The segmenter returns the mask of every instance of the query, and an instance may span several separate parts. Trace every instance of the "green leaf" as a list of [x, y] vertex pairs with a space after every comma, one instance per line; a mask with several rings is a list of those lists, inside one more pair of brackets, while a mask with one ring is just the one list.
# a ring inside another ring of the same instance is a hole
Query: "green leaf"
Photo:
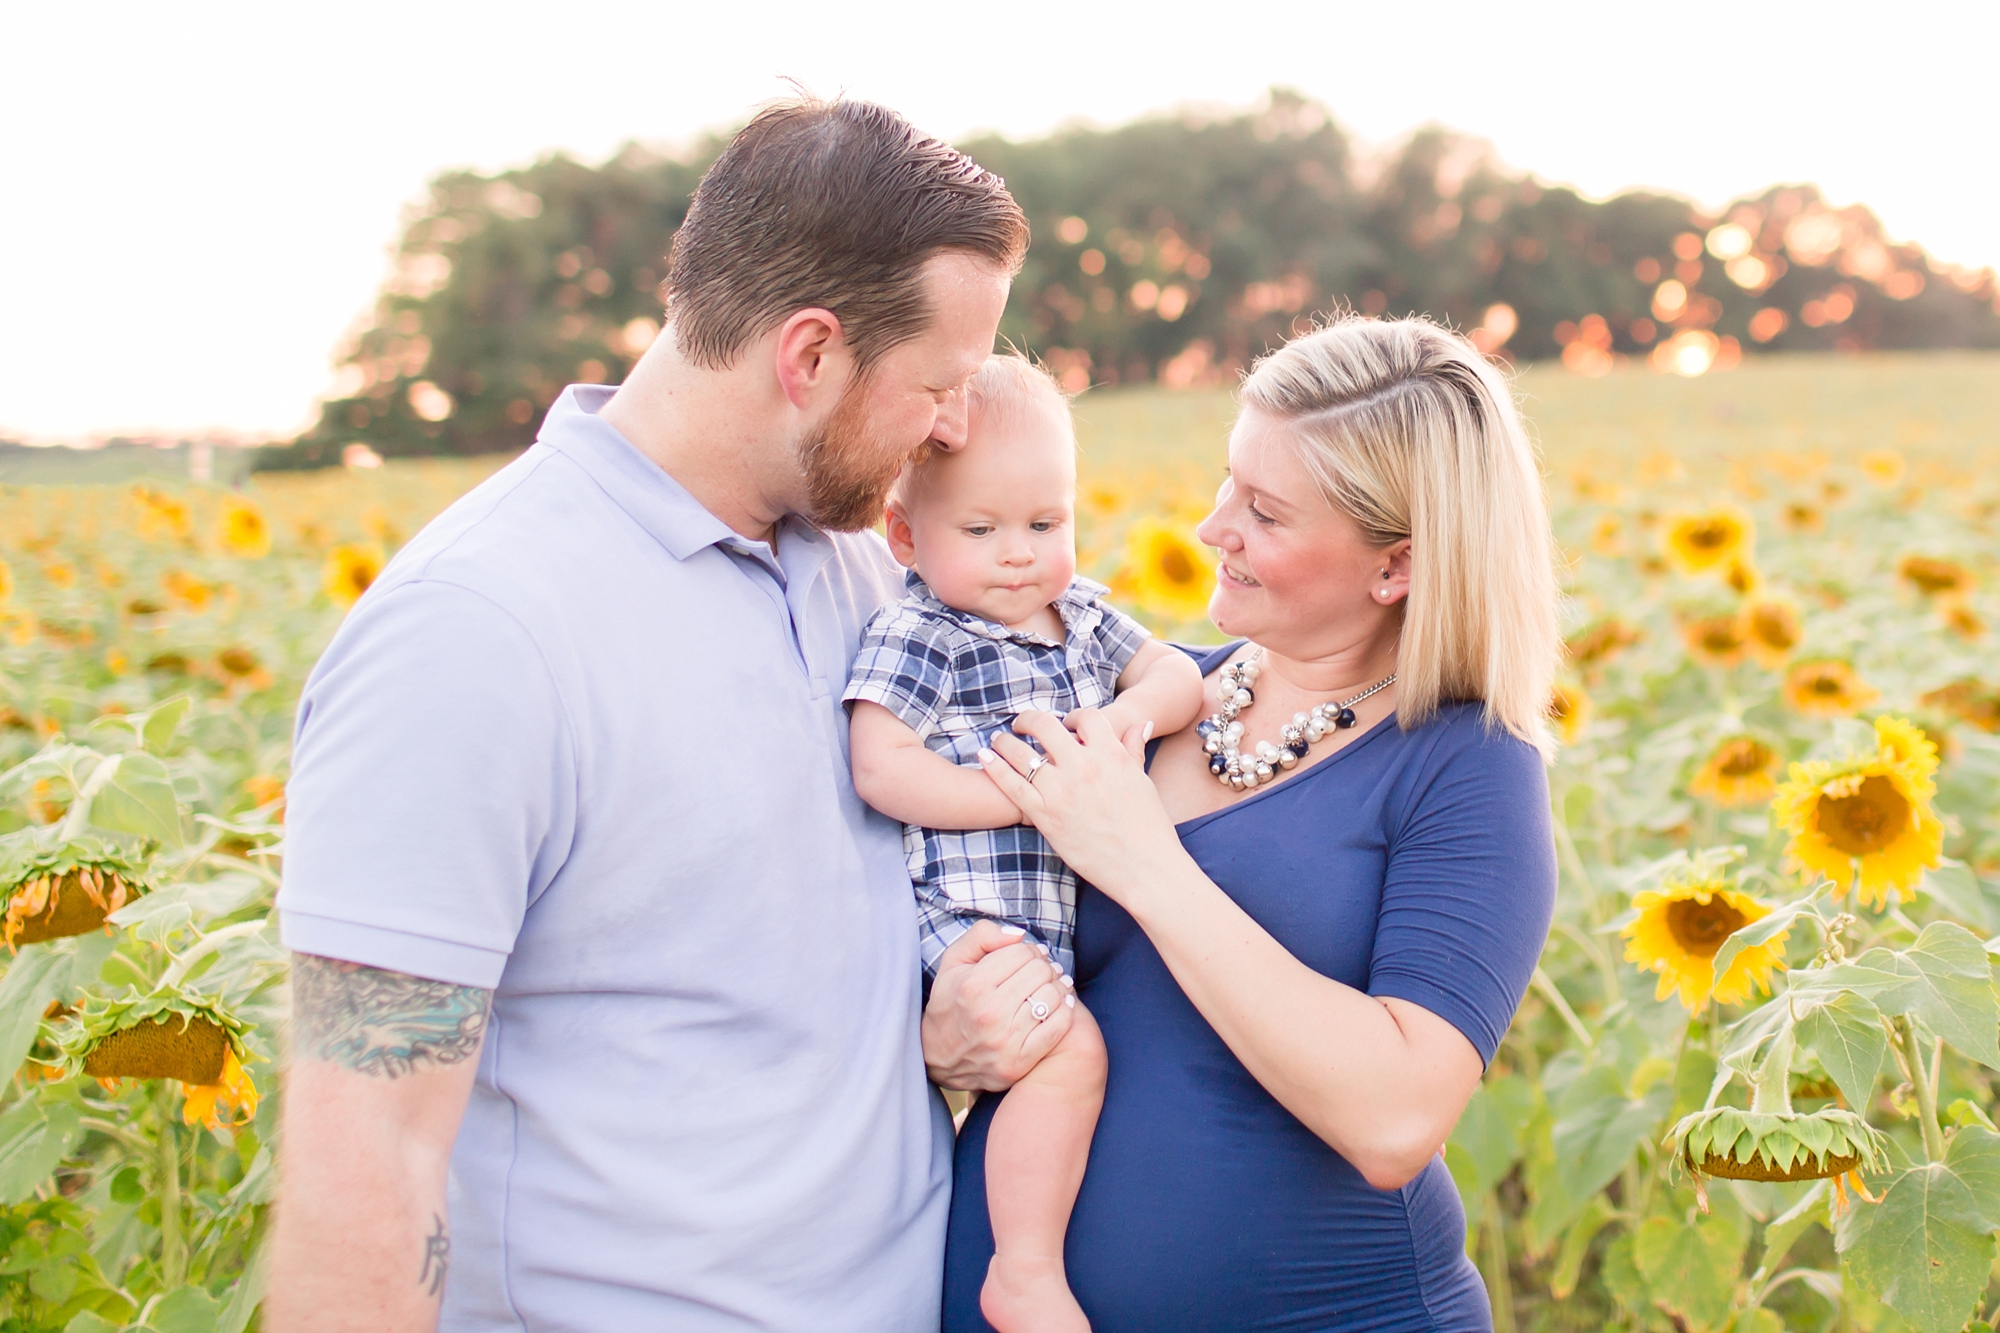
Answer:
[[1642, 1142], [1649, 1140], [1671, 1104], [1671, 1088], [1664, 1083], [1654, 1086], [1643, 1100], [1627, 1097], [1623, 1080], [1613, 1068], [1601, 1065], [1586, 1070], [1566, 1087], [1555, 1105], [1552, 1132], [1554, 1167], [1542, 1176], [1533, 1220], [1536, 1234], [1550, 1238], [1577, 1216], [1587, 1200], [1615, 1178]]
[[167, 1294], [154, 1308], [146, 1323], [156, 1333], [215, 1333], [218, 1319], [222, 1312], [221, 1303], [199, 1287], [185, 1287]]
[[156, 706], [146, 714], [139, 727], [142, 744], [147, 751], [155, 755], [163, 755], [189, 708], [191, 701], [188, 696], [181, 696]]
[[1558, 1299], [1566, 1299], [1574, 1293], [1579, 1280], [1581, 1267], [1593, 1240], [1614, 1215], [1615, 1211], [1606, 1197], [1600, 1193], [1589, 1200], [1578, 1217], [1564, 1233], [1549, 1281], [1550, 1294]]
[[1991, 1068], [2000, 1069], [2000, 998], [1996, 998], [1991, 967], [1983, 945], [1971, 932], [1953, 922], [1935, 922], [1925, 927], [1906, 955], [1918, 968], [1924, 984], [1918, 991], [1915, 1014], [1934, 1034], [1944, 1037], [1952, 1046]]
[[80, 1112], [73, 1106], [59, 1103], [45, 1110], [31, 1100], [20, 1103], [0, 1120], [0, 1204], [14, 1205], [32, 1196], [38, 1186], [48, 1179], [81, 1136]]
[[1728, 1323], [1744, 1245], [1742, 1234], [1723, 1215], [1716, 1215], [1697, 1223], [1662, 1217], [1648, 1218], [1634, 1234], [1633, 1258], [1655, 1302], [1683, 1320], [1693, 1330], [1718, 1330]]
[[1791, 1208], [1771, 1221], [1765, 1228], [1763, 1239], [1764, 1248], [1759, 1270], [1768, 1275], [1776, 1271], [1794, 1243], [1815, 1225], [1822, 1225], [1825, 1214], [1825, 1197], [1828, 1187], [1825, 1181], [1816, 1181]]
[[1645, 1310], [1649, 1299], [1645, 1281], [1634, 1263], [1634, 1234], [1628, 1231], [1617, 1236], [1606, 1247], [1600, 1269], [1600, 1276], [1606, 1288], [1625, 1309], [1636, 1312]]
[[[266, 1285], [266, 1249], [261, 1244], [252, 1255], [244, 1272], [232, 1289], [229, 1302], [217, 1322], [216, 1333], [242, 1333], [260, 1304]], [[268, 1149], [260, 1150], [260, 1159], [268, 1161]]]
[[119, 1333], [120, 1325], [108, 1321], [93, 1311], [84, 1311], [77, 1314], [64, 1326], [63, 1333]]
[[[1532, 1109], [1532, 1090], [1526, 1088], [1523, 1080], [1509, 1076], [1481, 1086], [1474, 1092], [1451, 1135], [1450, 1144], [1458, 1146], [1475, 1177], [1477, 1195], [1496, 1186], [1522, 1154], [1521, 1132]], [[1515, 1088], [1527, 1093], [1524, 1100]]]
[[1836, 1244], [1855, 1279], [1903, 1317], [1919, 1333], [1956, 1333], [1974, 1311], [1974, 1303], [1984, 1287], [1994, 1253], [1984, 1217], [1970, 1187], [1944, 1162], [1909, 1167], [1889, 1184], [1879, 1204], [1852, 1209], [1840, 1226]]
[[114, 1202], [126, 1205], [136, 1205], [146, 1198], [146, 1188], [139, 1167], [128, 1165], [117, 1172], [110, 1185], [110, 1195]]
[[1982, 1209], [1989, 1231], [2000, 1231], [2000, 1135], [1989, 1129], [1977, 1127], [1964, 1127], [1954, 1132], [1947, 1146], [1945, 1163], [1966, 1185]]
[[1760, 1306], [1737, 1312], [1728, 1327], [1730, 1333], [1784, 1333], [1784, 1323], [1781, 1317], [1774, 1312]]
[[1795, 1039], [1815, 1054], [1851, 1107], [1862, 1112], [1866, 1110], [1887, 1049], [1887, 1036], [1881, 1024], [1881, 1014], [1873, 1002], [1858, 993], [1839, 994], [1828, 1000], [1811, 1002], [1795, 1027]]
[[1817, 918], [1814, 907], [1820, 894], [1815, 893], [1805, 898], [1780, 906], [1758, 920], [1742, 927], [1727, 937], [1712, 959], [1713, 976], [1724, 978], [1730, 965], [1744, 949], [1767, 943], [1779, 934], [1792, 928], [1803, 916]]
[[181, 845], [180, 809], [170, 776], [160, 760], [145, 752], [133, 752], [104, 761], [118, 766], [106, 785], [97, 791], [89, 812], [89, 823], [106, 831], [153, 837], [174, 848]]
[[73, 951], [45, 945], [25, 946], [0, 980], [0, 1083], [11, 1080], [29, 1051], [49, 1003], [62, 997], [70, 978]]

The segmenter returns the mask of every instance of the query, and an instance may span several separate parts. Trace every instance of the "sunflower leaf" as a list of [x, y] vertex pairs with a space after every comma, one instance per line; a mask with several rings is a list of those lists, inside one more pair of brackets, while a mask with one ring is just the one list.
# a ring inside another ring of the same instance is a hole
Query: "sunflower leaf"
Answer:
[[28, 1198], [50, 1176], [83, 1134], [77, 1107], [60, 1103], [44, 1108], [31, 1098], [19, 1102], [0, 1122], [0, 1202], [11, 1206]]
[[1857, 1281], [1903, 1317], [1918, 1333], [1956, 1333], [1971, 1315], [1994, 1256], [1987, 1221], [1970, 1186], [1946, 1162], [1912, 1166], [1890, 1181], [1879, 1204], [1849, 1210], [1838, 1229], [1837, 1247]]
[[181, 846], [180, 806], [167, 770], [157, 758], [143, 752], [132, 752], [105, 762], [119, 765], [113, 777], [96, 793], [89, 810], [89, 823], [103, 830], [157, 838], [172, 847]]
[[1934, 922], [1926, 926], [1906, 955], [1918, 970], [1923, 982], [1912, 1009], [1924, 1024], [1963, 1053], [1992, 1068], [2000, 1070], [2000, 999], [1996, 999], [1990, 967], [1982, 943], [1963, 927], [1951, 922]]
[[1535, 1230], [1538, 1235], [1553, 1236], [1574, 1219], [1588, 1200], [1619, 1174], [1641, 1143], [1649, 1139], [1671, 1105], [1671, 1089], [1664, 1084], [1656, 1085], [1643, 1100], [1627, 1097], [1624, 1081], [1614, 1068], [1598, 1064], [1574, 1078], [1555, 1101], [1551, 1137], [1556, 1167], [1536, 1182], [1541, 1186], [1535, 1209]]
[[1955, 1131], [1947, 1147], [1945, 1162], [1966, 1184], [1984, 1212], [1988, 1231], [2000, 1232], [2000, 1135], [1986, 1128], [1969, 1126]]
[[140, 739], [145, 749], [155, 755], [164, 754], [192, 702], [188, 696], [183, 695], [159, 705], [148, 712], [139, 724]]
[[1851, 1107], [1866, 1108], [1888, 1046], [1878, 1007], [1868, 998], [1854, 991], [1812, 1002], [1798, 1022], [1795, 1037], [1815, 1055]]
[[1813, 909], [1819, 895], [1817, 893], [1772, 910], [1769, 914], [1740, 928], [1727, 937], [1712, 959], [1713, 976], [1719, 981], [1727, 975], [1729, 967], [1743, 950], [1767, 943], [1786, 932], [1804, 916], [1812, 916], [1817, 925], [1818, 919]]
[[1770, 1222], [1764, 1232], [1764, 1249], [1760, 1268], [1767, 1273], [1776, 1270], [1792, 1245], [1812, 1226], [1822, 1224], [1825, 1216], [1823, 1200], [1828, 1187], [1824, 1180], [1815, 1182], [1790, 1209]]
[[0, 1083], [10, 1080], [29, 1052], [50, 1001], [59, 999], [70, 979], [73, 951], [44, 945], [31, 947], [16, 956], [0, 983]]
[[1634, 1234], [1633, 1259], [1655, 1301], [1694, 1329], [1718, 1330], [1727, 1320], [1745, 1241], [1739, 1229], [1724, 1215], [1719, 1213], [1695, 1223], [1661, 1216], [1646, 1220]]

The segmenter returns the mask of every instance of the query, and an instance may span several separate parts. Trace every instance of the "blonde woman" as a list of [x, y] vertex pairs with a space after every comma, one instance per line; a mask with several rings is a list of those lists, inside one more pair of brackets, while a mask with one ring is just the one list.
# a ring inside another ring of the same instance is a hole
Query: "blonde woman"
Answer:
[[[1544, 763], [1550, 744], [1542, 718], [1558, 657], [1552, 547], [1536, 462], [1503, 380], [1463, 339], [1427, 321], [1348, 318], [1296, 340], [1254, 367], [1229, 446], [1230, 476], [1198, 535], [1220, 555], [1211, 618], [1235, 642], [1197, 655], [1213, 700], [1202, 722], [1147, 746], [1089, 713], [1021, 719], [1048, 759], [1011, 735], [995, 740], [986, 770], [1084, 880], [1074, 985], [1101, 1025], [1111, 1067], [1103, 1114], [1066, 1244], [1070, 1279], [1096, 1333], [1165, 1333], [1201, 1329], [1490, 1329], [1489, 1301], [1465, 1252], [1465, 1217], [1439, 1152], [1509, 1025], [1545, 940], [1556, 882]], [[995, 937], [966, 946], [991, 949], [955, 988], [938, 987], [926, 1016], [926, 1057], [941, 1082], [995, 1086], [992, 1029], [1021, 1044], [1047, 1041], [1019, 992], [1047, 980]], [[983, 1330], [976, 1297], [991, 1254], [982, 1172], [994, 1097], [981, 1098], [960, 1135], [946, 1278], [945, 1330]]]

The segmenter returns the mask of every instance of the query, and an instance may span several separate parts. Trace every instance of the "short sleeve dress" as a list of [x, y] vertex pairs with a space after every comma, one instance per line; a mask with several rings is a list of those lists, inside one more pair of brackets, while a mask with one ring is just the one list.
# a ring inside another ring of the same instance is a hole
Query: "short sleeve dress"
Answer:
[[[1110, 1058], [1106, 1099], [1065, 1246], [1070, 1281], [1096, 1333], [1190, 1333], [1229, 1330], [1490, 1330], [1492, 1316], [1480, 1276], [1466, 1255], [1463, 1208], [1441, 1157], [1401, 1189], [1381, 1191], [1281, 1106], [1248, 1072], [1187, 999], [1144, 932], [1123, 909], [1086, 885], [1078, 907], [1077, 988], [1102, 1027]], [[1178, 825], [1180, 839], [1208, 876], [1294, 955], [1315, 970], [1377, 997], [1401, 997], [1449, 1020], [1490, 1061], [1521, 999], [1546, 939], [1557, 876], [1544, 765], [1534, 747], [1485, 726], [1479, 704], [1460, 704], [1407, 732], [1390, 717], [1307, 771], [1219, 811]], [[977, 1103], [957, 1141], [942, 1324], [947, 1333], [986, 1331], [977, 1296], [993, 1249], [984, 1188], [986, 1132], [999, 1097]], [[1206, 675], [1234, 645], [1197, 656]]]

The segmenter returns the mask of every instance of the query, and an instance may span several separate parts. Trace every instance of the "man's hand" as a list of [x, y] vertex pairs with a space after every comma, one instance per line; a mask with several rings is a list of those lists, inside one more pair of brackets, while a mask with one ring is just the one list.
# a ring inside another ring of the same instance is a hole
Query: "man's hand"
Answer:
[[285, 1078], [278, 1203], [263, 1327], [273, 1333], [425, 1333], [435, 1327], [451, 1254], [445, 1202], [446, 1165], [472, 1088], [491, 992], [304, 954], [294, 954], [292, 1050]]
[[[1028, 939], [1020, 928], [981, 920], [950, 947], [940, 959], [922, 1023], [922, 1044], [930, 1080], [942, 1087], [961, 1090], [1001, 1091], [1009, 1087], [1059, 1042], [1075, 1016], [1073, 984], [1049, 958], [1047, 948]], [[1037, 998], [1049, 1007], [1048, 1018], [1036, 1021], [1028, 1003]]]

